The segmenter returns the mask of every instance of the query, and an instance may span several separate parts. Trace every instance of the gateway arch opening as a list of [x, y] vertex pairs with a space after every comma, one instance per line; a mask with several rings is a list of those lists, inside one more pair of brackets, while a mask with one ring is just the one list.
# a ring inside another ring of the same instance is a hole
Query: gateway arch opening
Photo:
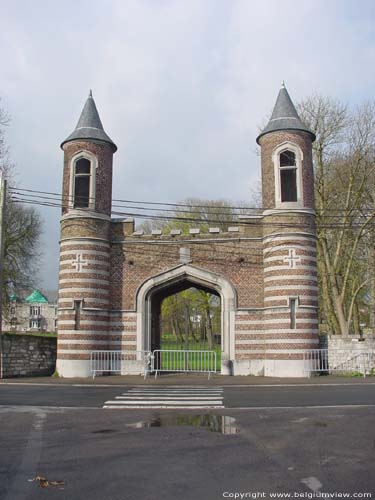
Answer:
[[[220, 372], [221, 368], [222, 336], [222, 307], [220, 295], [217, 290], [186, 279], [155, 290], [149, 296], [150, 312], [150, 327], [149, 331], [151, 351], [157, 350], [175, 352], [174, 359], [181, 359], [182, 364], [184, 357], [183, 352], [194, 350], [199, 357], [198, 352], [211, 351], [216, 352], [216, 371]], [[181, 351], [181, 356], [175, 351]]]

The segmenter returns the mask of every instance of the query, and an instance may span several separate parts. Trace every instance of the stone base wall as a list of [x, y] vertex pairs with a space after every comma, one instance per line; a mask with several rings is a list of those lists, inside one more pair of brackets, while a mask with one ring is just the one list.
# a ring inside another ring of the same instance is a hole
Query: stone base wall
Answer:
[[320, 342], [320, 348], [341, 349], [349, 349], [355, 352], [375, 349], [375, 335], [364, 335], [363, 340], [361, 342], [359, 336], [347, 337], [343, 337], [339, 335], [334, 335], [322, 336]]
[[[328, 365], [332, 370], [332, 374], [334, 371], [351, 372], [365, 372], [375, 368], [375, 336], [370, 334], [363, 337], [363, 342], [358, 336], [348, 337], [344, 337], [336, 335], [320, 336], [320, 349], [328, 349]], [[361, 353], [366, 353], [362, 357]]]
[[270, 377], [291, 378], [310, 377], [310, 366], [308, 362], [303, 359], [301, 354], [294, 355], [295, 357], [293, 360], [293, 354], [285, 355], [285, 359], [279, 359], [279, 355], [277, 355], [277, 359], [243, 359], [233, 361], [233, 369], [230, 374], [237, 376], [241, 375], [246, 376], [248, 375]]
[[3, 374], [4, 378], [25, 376], [52, 375], [54, 373], [56, 364], [57, 342], [57, 338], [31, 336], [27, 335], [13, 334], [11, 335], [3, 334]]

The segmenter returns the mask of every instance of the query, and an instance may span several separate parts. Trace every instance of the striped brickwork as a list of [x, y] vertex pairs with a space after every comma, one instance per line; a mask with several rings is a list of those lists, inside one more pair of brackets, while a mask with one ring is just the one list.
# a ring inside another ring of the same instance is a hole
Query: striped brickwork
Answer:
[[[60, 246], [59, 292], [58, 341], [58, 359], [72, 360], [83, 359], [89, 359], [89, 353], [93, 350], [104, 350], [109, 348], [110, 338], [108, 328], [109, 323], [110, 289], [110, 246], [108, 242], [82, 237], [62, 239]], [[81, 307], [79, 315], [79, 326], [76, 322], [75, 301], [81, 301]], [[74, 224], [74, 220], [70, 220], [69, 225]]]
[[109, 349], [112, 350], [135, 351], [137, 348], [137, 316], [135, 312], [112, 311], [111, 310], [109, 328]]
[[[318, 348], [318, 319], [317, 315], [318, 293], [316, 258], [316, 244], [315, 235], [307, 233], [290, 233], [267, 235], [264, 240], [264, 326], [263, 333], [264, 337], [263, 348], [265, 352], [266, 359], [300, 359], [302, 350]], [[296, 300], [295, 319], [294, 329], [291, 326], [291, 299]], [[261, 349], [260, 344], [252, 343], [251, 349]]]
[[237, 311], [235, 318], [235, 352], [236, 360], [253, 359], [264, 359], [264, 335], [263, 310], [261, 309], [257, 311], [247, 310], [249, 311]]

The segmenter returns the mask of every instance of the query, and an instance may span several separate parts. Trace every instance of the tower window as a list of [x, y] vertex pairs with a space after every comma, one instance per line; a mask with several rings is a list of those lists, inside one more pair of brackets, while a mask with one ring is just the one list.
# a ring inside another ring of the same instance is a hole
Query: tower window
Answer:
[[281, 202], [295, 202], [298, 200], [297, 187], [297, 171], [296, 158], [295, 153], [289, 150], [281, 152], [279, 157], [280, 177], [280, 186]]
[[287, 167], [296, 166], [296, 160], [295, 153], [291, 151], [288, 150], [283, 152], [280, 155], [280, 167]]
[[75, 300], [74, 303], [74, 329], [76, 330], [80, 330], [81, 313], [82, 301], [79, 300]]
[[280, 171], [281, 191], [281, 202], [297, 202], [297, 196], [296, 169], [286, 169]]
[[80, 158], [75, 162], [74, 167], [74, 208], [88, 208], [90, 205], [90, 190], [91, 168], [91, 162], [86, 158]]
[[296, 304], [297, 302], [296, 298], [291, 298], [290, 301], [290, 329], [295, 329], [296, 327]]

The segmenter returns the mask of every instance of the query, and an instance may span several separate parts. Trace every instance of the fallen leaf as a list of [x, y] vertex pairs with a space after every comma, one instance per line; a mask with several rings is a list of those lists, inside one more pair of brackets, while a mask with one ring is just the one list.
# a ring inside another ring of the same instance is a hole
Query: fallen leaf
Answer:
[[46, 488], [51, 486], [55, 487], [59, 487], [64, 486], [65, 482], [63, 481], [50, 481], [44, 477], [38, 475], [33, 479], [29, 479], [30, 482], [37, 482], [39, 483], [39, 487]]

